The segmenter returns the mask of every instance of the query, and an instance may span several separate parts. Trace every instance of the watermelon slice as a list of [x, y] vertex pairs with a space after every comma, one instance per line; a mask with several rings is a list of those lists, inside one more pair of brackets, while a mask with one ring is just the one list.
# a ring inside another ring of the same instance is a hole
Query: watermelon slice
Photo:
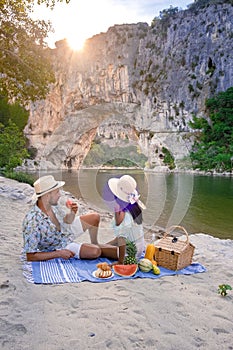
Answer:
[[129, 277], [134, 276], [138, 269], [138, 265], [137, 264], [133, 264], [125, 265], [117, 264], [119, 265], [114, 265], [113, 268], [114, 271], [117, 275], [125, 277]]
[[70, 209], [71, 208], [73, 203], [72, 199], [67, 199], [66, 203], [66, 207]]

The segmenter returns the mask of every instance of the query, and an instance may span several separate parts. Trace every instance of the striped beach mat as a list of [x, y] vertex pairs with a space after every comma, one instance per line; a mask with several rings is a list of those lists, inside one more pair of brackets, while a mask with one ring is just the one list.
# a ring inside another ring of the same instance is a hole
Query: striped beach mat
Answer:
[[115, 274], [110, 278], [106, 279], [96, 278], [93, 273], [97, 269], [96, 264], [106, 261], [108, 264], [112, 264], [110, 260], [104, 258], [100, 258], [95, 260], [83, 260], [71, 259], [67, 260], [61, 259], [54, 259], [46, 261], [34, 262], [25, 262], [23, 272], [24, 275], [28, 281], [37, 284], [53, 284], [72, 283], [76, 283], [84, 281], [88, 281], [96, 283], [100, 283], [124, 279], [147, 278], [157, 279], [164, 276], [181, 275], [188, 275], [205, 272], [206, 268], [198, 263], [193, 263], [184, 269], [177, 271], [170, 270], [160, 267], [160, 274], [156, 275], [151, 272], [143, 272], [139, 270], [137, 272], [133, 277], [122, 277]]

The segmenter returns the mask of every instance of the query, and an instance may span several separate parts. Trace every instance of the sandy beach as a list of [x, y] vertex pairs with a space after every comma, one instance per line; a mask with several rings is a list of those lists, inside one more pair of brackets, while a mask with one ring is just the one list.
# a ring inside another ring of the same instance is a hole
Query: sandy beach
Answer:
[[[1, 244], [0, 271], [1, 314], [0, 319], [0, 348], [6, 350], [66, 350], [70, 348], [79, 350], [92, 349], [115, 349], [189, 350], [195, 349], [212, 350], [233, 350], [233, 291], [229, 291], [227, 296], [223, 297], [218, 294], [218, 286], [223, 283], [233, 285], [233, 241], [220, 239], [200, 233], [189, 236], [196, 249], [192, 260], [206, 266], [207, 272], [192, 275], [170, 276], [155, 279], [138, 279], [114, 281], [107, 283], [95, 283], [87, 282], [52, 285], [37, 285], [28, 282], [23, 275], [20, 253], [22, 246], [22, 238], [21, 227], [23, 218], [30, 206], [29, 199], [33, 190], [27, 185], [0, 177], [0, 199], [1, 219], [0, 240]], [[110, 215], [103, 215], [99, 232], [99, 241], [103, 243], [111, 238]], [[86, 232], [82, 237], [82, 241], [90, 241]]]

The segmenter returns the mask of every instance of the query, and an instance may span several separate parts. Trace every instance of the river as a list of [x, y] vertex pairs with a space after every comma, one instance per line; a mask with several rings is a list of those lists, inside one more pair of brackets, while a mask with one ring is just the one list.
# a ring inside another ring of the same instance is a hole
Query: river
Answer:
[[[83, 198], [84, 201], [101, 209], [106, 210], [110, 210], [109, 205], [103, 199], [103, 190], [107, 180], [111, 177], [127, 174], [131, 175], [136, 179], [141, 197], [139, 198], [146, 204], [147, 208], [143, 213], [143, 218], [147, 227], [168, 227], [172, 225], [181, 225], [190, 233], [197, 233], [202, 232], [223, 239], [233, 239], [233, 178], [221, 176], [208, 176], [178, 173], [180, 174], [147, 173], [140, 170], [118, 170], [82, 169], [78, 171], [56, 171], [49, 172], [58, 180], [64, 180], [66, 183], [63, 189], [72, 193], [78, 198]], [[47, 174], [41, 171], [40, 173], [34, 174], [35, 178]]]

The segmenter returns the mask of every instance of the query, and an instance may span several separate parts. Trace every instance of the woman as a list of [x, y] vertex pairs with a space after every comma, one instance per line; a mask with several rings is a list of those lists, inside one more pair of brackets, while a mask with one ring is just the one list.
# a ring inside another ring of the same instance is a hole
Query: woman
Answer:
[[[128, 175], [123, 175], [122, 177], [109, 179], [108, 186], [114, 197], [114, 213], [115, 211], [113, 226], [115, 238], [108, 243], [109, 245], [118, 247], [115, 251], [115, 258], [118, 259], [118, 264], [123, 264], [126, 254], [126, 241], [134, 242], [137, 248], [136, 259], [140, 258], [145, 248], [143, 227], [142, 222], [142, 209], [146, 208], [143, 203], [139, 199], [139, 194], [136, 188], [137, 184], [134, 178]], [[106, 257], [110, 252], [106, 249]], [[102, 255], [103, 257], [104, 250], [102, 250]]]

